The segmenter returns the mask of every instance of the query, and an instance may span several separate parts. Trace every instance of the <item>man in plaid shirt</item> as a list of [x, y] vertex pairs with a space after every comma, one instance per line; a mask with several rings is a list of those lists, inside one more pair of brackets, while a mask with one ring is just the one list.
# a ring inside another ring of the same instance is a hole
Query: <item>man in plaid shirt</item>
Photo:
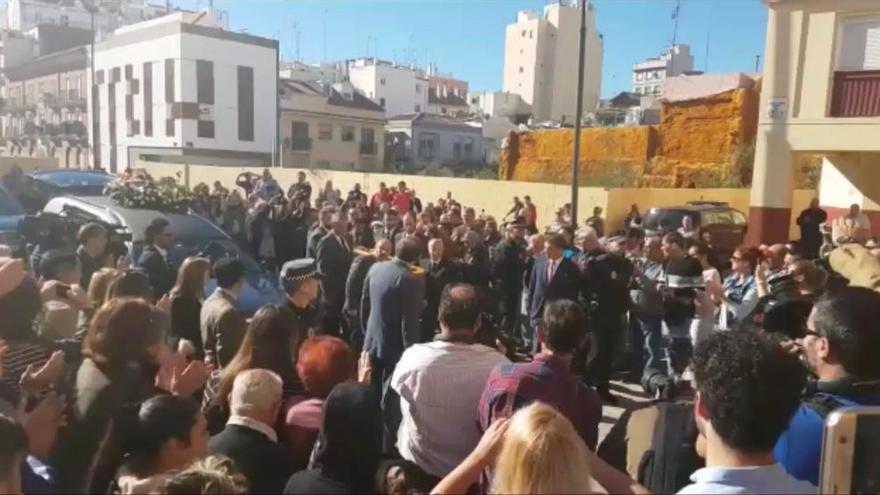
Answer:
[[586, 340], [586, 317], [581, 307], [569, 300], [561, 300], [547, 304], [545, 309], [541, 331], [543, 350], [530, 363], [502, 363], [494, 368], [488, 378], [478, 406], [478, 418], [480, 431], [484, 433], [496, 419], [509, 417], [517, 410], [535, 401], [541, 402], [556, 408], [570, 420], [585, 442], [591, 449], [595, 450], [598, 438], [598, 426], [602, 416], [602, 405], [598, 395], [593, 389], [583, 383], [571, 372], [571, 365], [574, 354]]

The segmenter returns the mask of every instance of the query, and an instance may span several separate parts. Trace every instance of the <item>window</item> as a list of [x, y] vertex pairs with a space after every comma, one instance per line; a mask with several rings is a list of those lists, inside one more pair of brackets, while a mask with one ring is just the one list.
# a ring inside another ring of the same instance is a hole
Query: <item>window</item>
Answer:
[[214, 70], [213, 62], [202, 60], [196, 60], [197, 92], [197, 102], [201, 104], [206, 104], [213, 105], [215, 97]]
[[530, 39], [533, 38], [533, 32], [531, 29], [529, 32], [529, 37]]
[[383, 98], [380, 98], [380, 106], [384, 108], [386, 104], [386, 100], [383, 96]]
[[522, 32], [522, 37], [526, 37], [527, 33], [526, 29], [525, 31], [524, 29]]
[[332, 124], [320, 123], [318, 126], [318, 136], [319, 140], [333, 140], [333, 128]]
[[166, 119], [165, 123], [166, 127], [165, 126], [166, 136], [169, 137], [174, 137], [175, 135], [175, 120], [173, 119]]
[[370, 128], [362, 128], [361, 131], [360, 154], [365, 155], [375, 155], [376, 151], [375, 134], [374, 129]]
[[95, 74], [95, 79], [94, 83], [98, 85], [103, 84], [105, 78], [105, 74], [104, 70], [97, 70]]
[[519, 69], [519, 73], [524, 73], [524, 67], [520, 66]]
[[254, 82], [254, 71], [252, 67], [238, 66], [237, 72], [238, 86], [238, 136], [240, 141], [254, 141], [254, 109], [255, 105]]
[[110, 153], [109, 160], [110, 158], [109, 168], [112, 173], [116, 173], [117, 165], [117, 157], [116, 153], [117, 149], [117, 140], [116, 117], [117, 113], [116, 104], [116, 84], [114, 83], [107, 84], [108, 108], [109, 145]]
[[414, 110], [416, 113], [420, 113], [421, 111], [421, 106], [420, 104], [416, 104], [414, 108]]
[[215, 136], [215, 122], [212, 120], [198, 120], [197, 127], [197, 134], [199, 138], [209, 138], [213, 139]]
[[455, 136], [453, 140], [453, 156], [455, 160], [460, 160], [462, 155], [462, 140], [460, 136]]
[[644, 73], [639, 72], [639, 73], [636, 74], [636, 79], [637, 81], [641, 81], [644, 80]]
[[311, 148], [311, 141], [309, 137], [309, 127], [307, 122], [299, 121], [293, 121], [291, 124], [291, 148], [294, 150], [307, 150]]
[[113, 83], [119, 82], [121, 79], [121, 71], [119, 67], [116, 67], [111, 69], [111, 73], [110, 82]]
[[175, 63], [174, 59], [165, 59], [165, 103], [173, 103], [175, 100], [175, 90], [174, 86], [175, 82]]
[[353, 142], [355, 138], [355, 131], [353, 126], [342, 126], [341, 129], [341, 138], [343, 142]]
[[420, 84], [416, 84], [415, 88], [415, 92], [417, 93], [421, 93], [422, 92], [422, 88]]
[[431, 133], [423, 133], [419, 139], [418, 154], [419, 158], [427, 160], [434, 160], [435, 141], [436, 135]]
[[464, 141], [464, 157], [466, 161], [472, 159], [474, 144], [474, 139], [471, 137], [466, 137]]
[[130, 64], [126, 64], [124, 68], [125, 80], [131, 80], [133, 77], [133, 66]]
[[851, 71], [880, 69], [880, 17], [874, 16], [870, 17], [857, 17], [843, 23], [840, 38], [840, 52], [838, 64], [838, 70]]
[[386, 79], [385, 77], [381, 77], [380, 79], [380, 83], [382, 86], [386, 85]]
[[153, 120], [152, 84], [152, 65], [149, 61], [143, 64], [143, 75], [142, 75], [144, 90], [143, 108], [144, 118], [144, 136], [152, 136], [153, 132], [152, 124]]

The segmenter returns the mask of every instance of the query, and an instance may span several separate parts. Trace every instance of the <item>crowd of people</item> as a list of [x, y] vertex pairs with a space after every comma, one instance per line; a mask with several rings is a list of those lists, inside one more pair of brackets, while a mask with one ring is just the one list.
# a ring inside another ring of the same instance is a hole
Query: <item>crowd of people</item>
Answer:
[[[737, 248], [726, 266], [691, 224], [667, 233], [644, 232], [637, 208], [619, 232], [604, 224], [601, 208], [581, 226], [572, 224], [570, 207], [563, 207], [541, 234], [531, 198], [516, 199], [503, 224], [447, 196], [425, 205], [403, 181], [368, 195], [357, 185], [345, 197], [329, 182], [315, 195], [304, 174], [285, 192], [267, 170], [262, 176], [240, 175], [235, 188], [197, 186], [192, 210], [217, 223], [276, 274], [285, 300], [245, 316], [236, 303], [245, 283], [246, 268], [241, 259], [189, 257], [178, 267], [167, 262], [176, 233], [163, 217], [149, 223], [141, 256], [133, 262], [106, 256], [108, 231], [97, 223], [80, 227], [77, 250], [44, 252], [35, 268], [22, 259], [0, 258], [0, 491], [7, 493], [635, 493], [816, 493], [825, 416], [838, 407], [880, 403], [880, 263], [867, 243], [863, 224], [844, 218], [829, 235], [837, 246], [818, 260], [799, 243]], [[602, 442], [598, 436], [604, 405], [617, 403], [611, 382], [618, 372], [657, 399], [625, 413]], [[813, 215], [802, 215], [802, 226], [820, 228]], [[203, 292], [208, 278], [217, 280], [214, 293]]]

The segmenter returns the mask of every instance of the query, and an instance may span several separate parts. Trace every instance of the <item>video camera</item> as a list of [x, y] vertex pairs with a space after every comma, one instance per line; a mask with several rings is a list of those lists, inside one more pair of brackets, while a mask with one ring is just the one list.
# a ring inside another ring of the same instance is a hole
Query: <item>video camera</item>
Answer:
[[741, 328], [748, 330], [759, 330], [780, 335], [792, 340], [803, 337], [806, 327], [806, 321], [812, 309], [813, 303], [810, 299], [801, 295], [794, 277], [790, 273], [784, 272], [769, 277], [767, 281], [769, 293], [760, 299], [755, 308], [740, 324]]
[[18, 229], [19, 234], [24, 238], [28, 246], [34, 247], [43, 252], [53, 249], [66, 248], [73, 250], [77, 247], [77, 238], [80, 227], [88, 223], [95, 223], [101, 225], [107, 231], [108, 237], [106, 252], [116, 258], [128, 254], [128, 248], [126, 244], [132, 241], [133, 236], [127, 227], [110, 224], [90, 216], [84, 216], [76, 210], [67, 207], [63, 209], [64, 215], [46, 212], [41, 212], [36, 215], [28, 215], [19, 222]]

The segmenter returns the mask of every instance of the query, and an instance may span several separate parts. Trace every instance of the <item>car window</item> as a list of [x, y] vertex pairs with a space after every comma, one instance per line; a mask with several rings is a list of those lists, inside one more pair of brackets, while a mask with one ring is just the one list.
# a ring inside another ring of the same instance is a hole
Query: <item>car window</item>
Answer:
[[0, 215], [24, 215], [25, 213], [23, 208], [13, 196], [4, 188], [0, 188]]
[[731, 210], [730, 212], [734, 222], [737, 225], [747, 225], [747, 220], [744, 214], [739, 211], [735, 210]]
[[696, 226], [700, 224], [698, 216], [695, 212], [684, 210], [659, 209], [650, 211], [644, 220], [643, 226], [645, 230], [658, 231], [669, 231], [676, 230], [682, 226], [682, 220], [686, 214], [694, 220]]
[[733, 220], [729, 213], [725, 211], [707, 211], [702, 213], [704, 225], [726, 225], [733, 224]]

